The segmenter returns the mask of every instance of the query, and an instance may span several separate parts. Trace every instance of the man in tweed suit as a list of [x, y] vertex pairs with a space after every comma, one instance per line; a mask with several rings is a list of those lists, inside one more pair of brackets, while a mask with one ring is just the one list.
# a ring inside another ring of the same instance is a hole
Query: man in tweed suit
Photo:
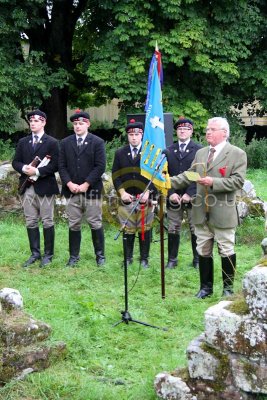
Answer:
[[[54, 196], [59, 193], [55, 173], [58, 169], [58, 141], [54, 138], [45, 133], [46, 118], [46, 114], [39, 110], [34, 110], [27, 114], [31, 130], [31, 134], [19, 140], [14, 158], [12, 164], [13, 168], [21, 174], [19, 180], [19, 190], [22, 197], [22, 202], [31, 252], [31, 256], [22, 266], [27, 267], [41, 259], [40, 242], [40, 234], [38, 224], [40, 218], [43, 226], [44, 246], [44, 255], [41, 261], [40, 267], [44, 267], [51, 262], [54, 252], [54, 239], [55, 235], [54, 224]], [[37, 157], [42, 160], [47, 156], [50, 157], [48, 164], [40, 167], [32, 165], [32, 160]], [[33, 177], [38, 179], [32, 179]]]
[[59, 171], [62, 182], [62, 195], [66, 197], [67, 201], [66, 210], [68, 216], [69, 226], [69, 251], [70, 255], [67, 267], [74, 267], [80, 259], [81, 231], [82, 219], [85, 218], [91, 229], [91, 233], [97, 265], [101, 266], [105, 263], [104, 246], [104, 233], [102, 223], [102, 193], [103, 185], [101, 177], [105, 170], [106, 159], [104, 141], [98, 137], [89, 132], [90, 122], [90, 117], [88, 113], [77, 109], [74, 114], [70, 117], [75, 133], [63, 139], [60, 146], [59, 165]]
[[[197, 268], [199, 263], [197, 250], [196, 249], [196, 239], [194, 226], [192, 222], [192, 208], [191, 199], [196, 193], [196, 185], [194, 182], [184, 189], [169, 189], [167, 199], [168, 236], [168, 261], [165, 268], [176, 268], [178, 261], [178, 255], [180, 240], [180, 233], [184, 214], [188, 215], [187, 216], [191, 234], [191, 242], [193, 255], [193, 259], [192, 263], [193, 267]], [[196, 153], [202, 146], [196, 143], [191, 139], [193, 132], [193, 122], [189, 119], [184, 117], [180, 117], [174, 126], [177, 134], [178, 141], [167, 148], [169, 151], [167, 154], [169, 176], [174, 176], [179, 174], [190, 168], [191, 165]]]
[[[213, 294], [213, 249], [214, 241], [217, 241], [218, 250], [221, 258], [223, 285], [223, 295], [228, 296], [232, 294], [236, 264], [236, 256], [234, 248], [235, 242], [235, 231], [238, 224], [238, 215], [236, 205], [236, 192], [242, 188], [245, 178], [247, 163], [247, 158], [244, 151], [228, 142], [229, 134], [229, 125], [226, 119], [219, 117], [208, 119], [206, 138], [209, 146], [199, 150], [196, 154], [188, 175], [188, 171], [171, 178], [172, 187], [176, 189], [188, 186], [195, 179], [197, 183], [197, 192], [192, 204], [192, 220], [195, 226], [195, 231], [197, 238], [197, 249], [199, 256], [200, 289], [196, 296], [202, 299]], [[192, 176], [192, 172], [196, 173], [200, 176]]]

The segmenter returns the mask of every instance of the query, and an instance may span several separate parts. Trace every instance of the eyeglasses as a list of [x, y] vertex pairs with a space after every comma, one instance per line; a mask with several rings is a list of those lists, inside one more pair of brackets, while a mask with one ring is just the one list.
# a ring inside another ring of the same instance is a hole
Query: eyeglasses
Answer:
[[193, 128], [185, 127], [178, 127], [177, 130], [180, 130], [178, 131], [183, 130], [187, 131], [192, 129]]
[[213, 132], [221, 130], [226, 130], [223, 128], [205, 128], [207, 129], [203, 132], [208, 132], [209, 131]]

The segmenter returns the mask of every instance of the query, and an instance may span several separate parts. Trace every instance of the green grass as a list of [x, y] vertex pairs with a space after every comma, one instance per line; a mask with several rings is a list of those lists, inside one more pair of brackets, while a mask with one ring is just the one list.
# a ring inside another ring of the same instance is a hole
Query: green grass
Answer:
[[266, 185], [267, 170], [265, 169], [259, 169], [253, 170], [255, 169], [249, 169], [247, 172], [246, 179], [250, 180], [253, 184], [255, 188], [257, 196], [261, 198], [262, 200], [267, 201], [267, 183]]
[[[12, 381], [0, 390], [0, 400], [54, 400], [58, 399], [71, 400], [157, 400], [153, 383], [156, 374], [163, 371], [171, 371], [178, 367], [186, 366], [186, 350], [191, 340], [204, 331], [204, 313], [207, 308], [221, 300], [222, 285], [220, 260], [215, 250], [215, 279], [214, 296], [201, 302], [193, 296], [199, 289], [199, 273], [190, 266], [192, 257], [187, 225], [183, 230], [179, 255], [179, 268], [166, 271], [165, 280], [166, 299], [161, 298], [160, 247], [159, 242], [152, 243], [149, 269], [139, 271], [138, 256], [138, 245], [135, 249], [135, 262], [129, 269], [129, 308], [132, 318], [149, 323], [168, 330], [156, 329], [132, 322], [113, 325], [121, 319], [121, 310], [124, 310], [124, 284], [122, 264], [122, 238], [114, 240], [118, 228], [111, 225], [105, 226], [107, 262], [105, 268], [96, 268], [91, 241], [91, 237], [88, 227], [84, 226], [81, 253], [81, 261], [77, 268], [66, 268], [65, 264], [68, 258], [68, 229], [66, 224], [60, 222], [56, 227], [56, 246], [53, 264], [43, 270], [36, 265], [27, 269], [21, 268], [21, 264], [29, 257], [29, 251], [24, 223], [12, 216], [0, 221], [1, 242], [0, 255], [0, 288], [9, 287], [18, 289], [24, 298], [24, 310], [35, 318], [50, 324], [52, 328], [51, 342], [64, 341], [67, 346], [67, 356], [43, 372], [30, 374], [24, 381]], [[260, 242], [264, 235], [264, 222], [262, 218], [248, 219], [238, 228], [236, 249], [238, 263], [235, 290], [240, 292], [242, 279], [245, 273], [255, 265], [261, 256]], [[256, 189], [260, 182], [259, 174], [252, 170], [251, 175]], [[154, 240], [159, 240], [158, 225], [156, 221], [153, 236]], [[264, 185], [264, 174], [262, 174], [262, 189]]]

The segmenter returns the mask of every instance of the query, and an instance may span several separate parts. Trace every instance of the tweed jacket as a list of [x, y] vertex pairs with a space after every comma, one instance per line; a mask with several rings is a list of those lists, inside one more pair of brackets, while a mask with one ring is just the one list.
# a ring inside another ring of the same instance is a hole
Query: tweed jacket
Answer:
[[90, 185], [86, 193], [86, 198], [96, 199], [101, 197], [103, 186], [101, 177], [105, 170], [106, 162], [106, 158], [104, 142], [102, 139], [88, 132], [80, 151], [78, 150], [75, 133], [62, 140], [60, 145], [59, 164], [59, 172], [62, 182], [62, 194], [68, 199], [72, 194], [66, 184], [70, 181], [79, 185], [87, 181]]
[[[179, 147], [179, 142], [177, 142], [168, 147], [169, 153], [167, 154], [168, 168], [168, 172], [170, 177], [177, 175], [189, 169], [195, 157], [196, 152], [203, 146], [199, 144], [191, 140], [190, 140], [187, 146], [185, 151], [181, 153]], [[191, 197], [196, 194], [196, 183], [191, 183], [188, 187], [181, 189], [177, 189], [171, 188], [168, 192], [168, 198], [171, 194], [176, 193], [182, 196], [185, 192]]]
[[[19, 180], [19, 191], [21, 186], [27, 179], [27, 175], [23, 173], [22, 169], [24, 165], [30, 164], [37, 155], [42, 160], [47, 155], [51, 156], [51, 160], [47, 166], [38, 168], [40, 175], [36, 182], [33, 183], [35, 192], [40, 196], [50, 196], [59, 193], [59, 190], [55, 175], [58, 170], [58, 160], [59, 150], [58, 141], [54, 138], [45, 133], [44, 133], [40, 141], [34, 149], [32, 145], [32, 135], [29, 135], [19, 140], [16, 150], [12, 165], [15, 170], [21, 174]], [[22, 195], [30, 184], [29, 184], [20, 192]]]
[[[134, 160], [132, 157], [130, 145], [126, 145], [118, 149], [115, 153], [112, 169], [112, 177], [114, 186], [117, 192], [122, 188], [132, 195], [136, 196], [142, 193], [148, 184], [149, 180], [140, 174], [140, 151]], [[152, 183], [149, 188], [151, 193], [150, 197], [155, 197], [157, 193], [155, 186]]]
[[[215, 160], [214, 160], [207, 169], [207, 160], [209, 151], [209, 147], [201, 148], [197, 153], [190, 169], [190, 171], [198, 172], [202, 178], [204, 176], [209, 176], [213, 178], [213, 187], [205, 187], [197, 183], [197, 192], [192, 204], [192, 220], [193, 224], [203, 224], [207, 219], [208, 212], [209, 223], [218, 228], [235, 228], [238, 224], [238, 215], [236, 205], [236, 194], [238, 190], [242, 188], [245, 178], [247, 163], [246, 153], [238, 147], [234, 146], [227, 142]], [[186, 176], [185, 172], [177, 176], [171, 178], [171, 186], [176, 189], [188, 186], [191, 183]]]

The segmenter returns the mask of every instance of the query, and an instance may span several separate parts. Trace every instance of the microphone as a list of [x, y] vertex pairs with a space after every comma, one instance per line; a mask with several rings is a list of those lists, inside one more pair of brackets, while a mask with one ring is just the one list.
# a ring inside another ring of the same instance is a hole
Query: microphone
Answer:
[[166, 149], [163, 150], [161, 154], [163, 155], [164, 153], [167, 157], [170, 153], [170, 150], [166, 148]]
[[155, 168], [155, 171], [158, 171], [162, 163], [165, 159], [170, 153], [171, 152], [167, 149], [163, 149], [165, 150], [162, 150], [160, 159], [159, 160]]

